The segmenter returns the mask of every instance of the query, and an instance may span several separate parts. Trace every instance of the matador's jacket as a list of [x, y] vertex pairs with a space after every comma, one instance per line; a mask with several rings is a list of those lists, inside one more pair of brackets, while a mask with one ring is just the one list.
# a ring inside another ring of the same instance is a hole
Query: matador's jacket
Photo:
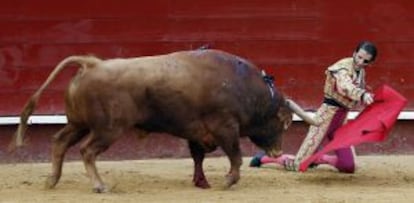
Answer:
[[365, 70], [361, 69], [357, 71], [353, 68], [353, 57], [341, 59], [326, 70], [326, 79], [324, 89], [324, 95], [325, 99], [331, 100], [331, 99], [335, 101], [342, 106], [349, 109], [354, 107], [358, 102], [362, 100], [362, 95], [366, 92], [365, 87]]
[[308, 133], [299, 150], [295, 157], [293, 169], [297, 171], [301, 161], [312, 155], [317, 149], [324, 138], [328, 137], [329, 140], [333, 139], [333, 132], [345, 123], [348, 111], [361, 101], [364, 93], [366, 92], [365, 87], [365, 71], [362, 67], [360, 70], [356, 70], [353, 66], [353, 58], [349, 57], [340, 60], [326, 69], [326, 79], [324, 87], [324, 101], [315, 114], [314, 120], [321, 125], [317, 126], [310, 126]]

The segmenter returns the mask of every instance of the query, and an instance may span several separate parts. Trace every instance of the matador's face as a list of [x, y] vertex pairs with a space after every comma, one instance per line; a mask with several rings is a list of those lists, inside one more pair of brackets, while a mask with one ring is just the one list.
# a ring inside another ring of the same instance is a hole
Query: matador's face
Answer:
[[363, 68], [370, 64], [372, 62], [372, 58], [373, 56], [365, 50], [363, 49], [359, 49], [358, 51], [353, 53], [353, 57], [354, 65], [355, 69], [358, 70]]

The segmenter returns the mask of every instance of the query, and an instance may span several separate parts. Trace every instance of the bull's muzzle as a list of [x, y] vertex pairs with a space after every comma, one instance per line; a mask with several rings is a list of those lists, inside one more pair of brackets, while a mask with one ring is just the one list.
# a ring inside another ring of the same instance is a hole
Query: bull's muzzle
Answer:
[[281, 156], [283, 152], [282, 150], [272, 149], [273, 150], [266, 151], [266, 154], [270, 157], [277, 157]]

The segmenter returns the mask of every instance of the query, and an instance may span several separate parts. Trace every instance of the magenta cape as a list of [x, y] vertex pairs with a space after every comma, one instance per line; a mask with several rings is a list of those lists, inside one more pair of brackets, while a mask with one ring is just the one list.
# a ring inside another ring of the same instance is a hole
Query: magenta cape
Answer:
[[366, 107], [355, 119], [350, 121], [336, 131], [334, 135], [334, 139], [316, 153], [302, 162], [299, 167], [299, 171], [304, 172], [312, 162], [316, 160], [321, 156], [333, 150], [349, 147], [352, 145], [356, 145], [367, 142], [379, 142], [385, 140], [390, 131], [397, 119], [399, 114], [407, 102], [407, 99], [387, 85], [384, 85], [374, 91], [374, 103]]

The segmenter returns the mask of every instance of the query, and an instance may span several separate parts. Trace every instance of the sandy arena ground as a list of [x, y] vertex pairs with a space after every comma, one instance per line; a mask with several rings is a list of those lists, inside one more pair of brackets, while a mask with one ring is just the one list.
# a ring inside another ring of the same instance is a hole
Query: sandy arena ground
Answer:
[[192, 182], [192, 159], [161, 159], [111, 162], [105, 161], [99, 161], [98, 166], [104, 180], [111, 189], [111, 192], [104, 194], [94, 194], [81, 162], [65, 162], [61, 180], [55, 189], [51, 190], [43, 189], [45, 179], [50, 170], [50, 163], [44, 163], [4, 164], [0, 165], [0, 202], [86, 202], [90, 203], [101, 202], [231, 202], [364, 202], [414, 202], [414, 156], [364, 156], [358, 158], [359, 167], [356, 174], [341, 174], [329, 166], [320, 166], [305, 173], [297, 173], [284, 171], [281, 167], [274, 165], [267, 165], [261, 168], [251, 168], [247, 166], [251, 158], [245, 158], [241, 170], [242, 176], [240, 182], [229, 190], [224, 190], [224, 175], [229, 167], [227, 159], [223, 157], [215, 158], [207, 158], [204, 165], [207, 177], [212, 185], [212, 189], [204, 190], [193, 187]]

